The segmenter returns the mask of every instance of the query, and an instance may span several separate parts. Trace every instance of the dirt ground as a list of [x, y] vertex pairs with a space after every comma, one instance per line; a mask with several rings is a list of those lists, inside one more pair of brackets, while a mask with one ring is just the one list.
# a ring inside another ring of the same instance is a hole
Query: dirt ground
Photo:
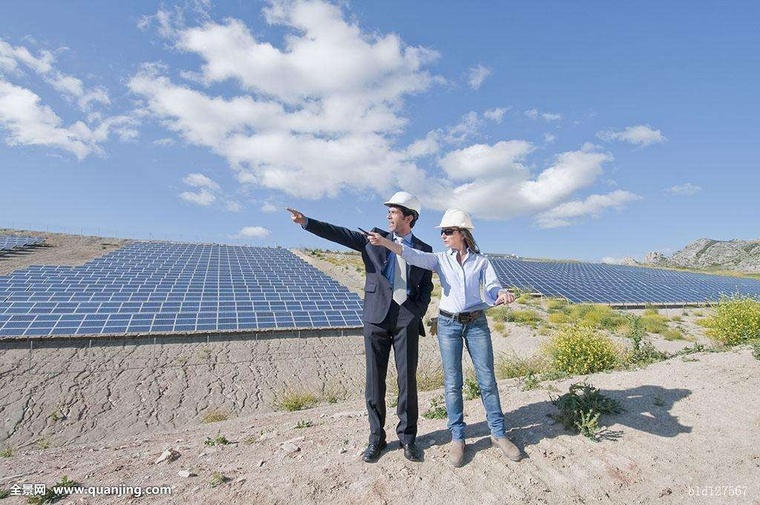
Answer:
[[[376, 464], [365, 464], [360, 459], [367, 440], [367, 420], [363, 403], [364, 361], [361, 335], [155, 344], [141, 341], [90, 346], [88, 342], [57, 348], [0, 348], [0, 489], [37, 484], [53, 485], [65, 475], [85, 486], [112, 486], [123, 495], [85, 495], [65, 499], [60, 503], [390, 503], [558, 503], [703, 503], [760, 504], [760, 364], [749, 349], [689, 354], [640, 369], [594, 374], [587, 381], [621, 402], [626, 412], [601, 418], [606, 434], [599, 443], [567, 432], [548, 416], [555, 411], [550, 399], [586, 377], [544, 382], [537, 388], [525, 391], [519, 378], [498, 382], [511, 436], [528, 456], [517, 464], [504, 460], [490, 444], [480, 400], [467, 400], [468, 446], [465, 466], [455, 469], [446, 461], [449, 437], [445, 420], [420, 418], [418, 441], [425, 452], [422, 464], [405, 461], [393, 434], [396, 418], [391, 407], [387, 425], [390, 444]], [[0, 258], [0, 275], [30, 264], [78, 264], [111, 250], [118, 241], [93, 237], [56, 236], [54, 247], [34, 249], [27, 255]], [[496, 354], [531, 357], [548, 337], [525, 325], [508, 323], [493, 338]], [[352, 289], [360, 293], [363, 276], [350, 261], [304, 254], [305, 258]], [[678, 324], [693, 341], [708, 343], [695, 321], [700, 310], [670, 309], [661, 313], [670, 317], [687, 313]], [[440, 361], [434, 337], [421, 341], [421, 371], [434, 376]], [[281, 401], [298, 394], [313, 394], [318, 403], [314, 408], [293, 412], [280, 410]], [[692, 341], [651, 338], [657, 347], [671, 352], [692, 345]], [[134, 496], [134, 487], [169, 486], [171, 494]], [[420, 411], [424, 413], [441, 388], [420, 392]], [[154, 463], [167, 448], [176, 451], [176, 460]], [[8, 503], [24, 503], [27, 498], [10, 496]]]

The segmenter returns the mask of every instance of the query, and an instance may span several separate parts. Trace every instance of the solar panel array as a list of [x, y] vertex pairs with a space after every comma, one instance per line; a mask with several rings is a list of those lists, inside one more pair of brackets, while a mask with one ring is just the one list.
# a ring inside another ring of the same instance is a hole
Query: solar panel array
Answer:
[[740, 294], [760, 298], [760, 280], [744, 278], [704, 274], [663, 269], [591, 263], [533, 261], [491, 257], [491, 261], [502, 285], [538, 293], [544, 296], [565, 298], [574, 303], [635, 304], [688, 304], [718, 301], [722, 295]]
[[361, 326], [361, 298], [285, 249], [277, 248], [168, 243], [164, 242], [136, 242], [78, 267], [50, 266], [34, 266], [0, 277], [0, 337], [63, 335], [108, 335], [153, 333], [236, 332], [249, 330], [343, 328]]
[[44, 242], [44, 238], [40, 237], [9, 235], [0, 234], [0, 251], [9, 251], [33, 246], [40, 245]]

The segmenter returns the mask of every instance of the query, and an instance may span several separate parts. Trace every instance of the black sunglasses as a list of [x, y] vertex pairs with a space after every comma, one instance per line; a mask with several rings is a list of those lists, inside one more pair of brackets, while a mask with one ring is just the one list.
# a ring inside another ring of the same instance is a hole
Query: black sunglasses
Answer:
[[449, 236], [453, 235], [456, 230], [457, 232], [457, 229], [455, 228], [443, 228], [445, 229], [441, 229], [441, 234], [444, 235]]

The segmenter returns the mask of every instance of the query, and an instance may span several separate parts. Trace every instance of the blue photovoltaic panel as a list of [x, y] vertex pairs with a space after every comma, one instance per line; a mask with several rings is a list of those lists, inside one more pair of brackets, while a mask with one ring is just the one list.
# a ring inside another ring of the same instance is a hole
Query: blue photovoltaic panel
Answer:
[[45, 238], [39, 237], [21, 236], [0, 234], [0, 253], [3, 251], [11, 251], [15, 249], [19, 249], [42, 244]]
[[353, 328], [361, 326], [361, 298], [285, 249], [273, 248], [149, 242], [131, 244], [79, 267], [49, 266], [34, 266], [0, 277], [0, 338], [23, 336], [242, 331], [273, 329]]
[[574, 303], [582, 302], [612, 304], [688, 304], [718, 301], [724, 295], [740, 294], [760, 298], [760, 280], [736, 277], [704, 274], [652, 268], [592, 263], [533, 261], [490, 257], [502, 285], [538, 293], [544, 296], [565, 298]]

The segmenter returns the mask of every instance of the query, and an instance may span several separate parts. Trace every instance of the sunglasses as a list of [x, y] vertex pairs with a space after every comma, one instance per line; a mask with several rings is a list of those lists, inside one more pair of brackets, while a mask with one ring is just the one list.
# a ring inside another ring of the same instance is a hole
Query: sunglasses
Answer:
[[441, 229], [441, 234], [444, 235], [449, 236], [453, 235], [456, 230], [457, 232], [457, 229], [455, 228], [443, 228], [445, 229]]

